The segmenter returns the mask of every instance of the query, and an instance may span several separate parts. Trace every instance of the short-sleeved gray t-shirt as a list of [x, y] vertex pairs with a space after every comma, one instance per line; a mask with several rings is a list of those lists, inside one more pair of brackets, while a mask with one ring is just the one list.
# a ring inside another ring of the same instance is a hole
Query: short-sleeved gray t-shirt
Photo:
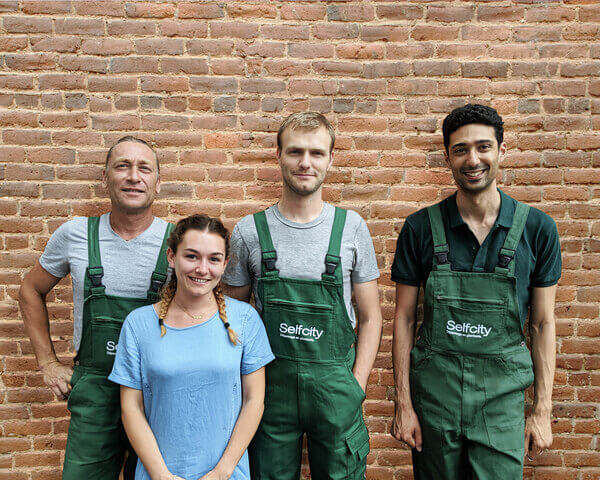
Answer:
[[[101, 260], [104, 271], [103, 283], [108, 295], [136, 298], [146, 298], [151, 278], [160, 250], [167, 224], [163, 219], [154, 218], [153, 223], [141, 234], [132, 240], [125, 240], [113, 231], [109, 222], [110, 213], [100, 216], [99, 229], [99, 239]], [[87, 224], [87, 217], [77, 217], [62, 225], [53, 233], [39, 261], [42, 267], [53, 276], [63, 278], [70, 272], [73, 286], [74, 324], [73, 342], [75, 348], [79, 349], [81, 339], [85, 272], [88, 265]]]
[[[335, 213], [335, 206], [325, 203], [321, 214], [313, 221], [306, 223], [297, 223], [286, 219], [275, 205], [266, 209], [266, 218], [277, 255], [276, 267], [279, 271], [281, 277], [320, 280], [325, 270], [325, 258], [327, 251]], [[352, 283], [362, 283], [376, 279], [380, 276], [371, 236], [365, 222], [355, 211], [348, 211], [343, 233], [340, 256], [343, 270], [344, 298], [349, 317], [354, 328], [356, 324], [356, 316], [351, 302], [352, 292]], [[248, 215], [238, 222], [232, 233], [230, 260], [222, 280], [230, 286], [252, 285], [257, 309], [261, 311], [262, 307], [256, 293], [257, 280], [261, 272], [261, 250], [253, 215]]]

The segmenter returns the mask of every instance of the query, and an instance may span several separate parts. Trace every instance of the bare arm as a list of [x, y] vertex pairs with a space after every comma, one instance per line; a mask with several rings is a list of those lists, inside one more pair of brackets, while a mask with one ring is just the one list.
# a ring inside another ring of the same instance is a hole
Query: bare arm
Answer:
[[242, 286], [234, 286], [223, 284], [224, 293], [228, 296], [241, 301], [248, 302], [250, 301], [251, 293], [252, 293], [250, 284]]
[[416, 312], [418, 297], [418, 287], [397, 283], [396, 288], [396, 301], [392, 351], [395, 387], [394, 401], [395, 405], [395, 413], [392, 425], [392, 434], [396, 439], [404, 441], [413, 448], [421, 451], [422, 439], [420, 425], [412, 403], [409, 383], [410, 353], [414, 343], [416, 320]]
[[530, 457], [551, 446], [552, 442], [551, 420], [552, 408], [552, 393], [555, 369], [556, 351], [555, 320], [554, 313], [556, 285], [549, 287], [533, 287], [532, 292], [530, 323], [530, 328], [533, 364], [534, 368], [534, 400], [533, 411], [527, 420], [525, 432], [525, 444], [526, 454]]
[[377, 280], [374, 280], [362, 283], [352, 283], [353, 290], [358, 310], [358, 338], [356, 348], [356, 359], [353, 369], [353, 373], [361, 387], [366, 390], [369, 375], [372, 369], [379, 347], [381, 337], [382, 325], [382, 319]]
[[34, 351], [40, 370], [43, 374], [46, 385], [50, 387], [59, 399], [65, 399], [71, 390], [70, 379], [72, 375], [72, 368], [60, 363], [57, 357], [51, 340], [47, 307], [46, 302], [46, 296], [60, 280], [45, 270], [38, 260], [25, 277], [19, 291], [19, 305], [22, 317]]
[[145, 416], [142, 391], [124, 386], [120, 387], [120, 395], [122, 415], [122, 421], [128, 437], [139, 458], [153, 480], [172, 480], [180, 478], [172, 475], [168, 469], [160, 452], [157, 442]]
[[205, 475], [199, 480], [224, 480], [229, 479], [243, 454], [247, 448], [257, 429], [263, 414], [264, 408], [265, 382], [265, 370], [264, 367], [249, 374], [242, 376], [242, 388], [243, 394], [241, 410], [230, 439], [226, 448], [220, 460], [212, 471]]

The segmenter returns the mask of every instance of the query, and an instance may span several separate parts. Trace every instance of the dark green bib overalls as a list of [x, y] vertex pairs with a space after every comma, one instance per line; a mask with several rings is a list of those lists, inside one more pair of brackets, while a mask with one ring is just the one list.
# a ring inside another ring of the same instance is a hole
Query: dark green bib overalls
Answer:
[[410, 383], [413, 404], [419, 418], [423, 436], [422, 453], [412, 450], [415, 480], [500, 480], [522, 479], [524, 450], [524, 391], [533, 381], [532, 363], [521, 325], [518, 305], [514, 255], [523, 231], [529, 210], [527, 205], [518, 202], [511, 227], [499, 255], [499, 262], [493, 273], [452, 271], [448, 259], [449, 247], [447, 243], [439, 205], [428, 207], [434, 246], [433, 268], [425, 285], [424, 320], [411, 355]]
[[366, 457], [369, 451], [368, 433], [362, 417], [362, 405], [365, 395], [351, 371], [354, 361], [354, 344], [356, 337], [346, 310], [343, 295], [343, 276], [340, 256], [341, 240], [347, 211], [336, 208], [333, 226], [321, 280], [308, 280], [280, 277], [276, 265], [277, 259], [264, 211], [254, 215], [262, 253], [261, 275], [258, 280], [257, 292], [262, 304], [262, 316], [273, 352], [277, 358], [266, 369], [267, 382], [264, 415], [250, 449], [251, 476], [253, 480], [297, 480], [300, 476], [302, 437], [306, 432], [311, 476], [316, 480], [336, 479], [343, 480], [365, 479]]
[[133, 479], [137, 458], [126, 437], [120, 419], [119, 385], [108, 380], [114, 360], [121, 327], [126, 316], [136, 308], [157, 302], [158, 292], [165, 281], [167, 272], [166, 241], [173, 227], [168, 224], [146, 298], [130, 298], [107, 295], [102, 280], [103, 275], [98, 236], [99, 217], [89, 217], [88, 222], [88, 266], [84, 282], [84, 301], [81, 345], [75, 359], [74, 373], [71, 382], [73, 387], [68, 399], [68, 408], [71, 414], [62, 480], [116, 480], [123, 465], [124, 452], [130, 450], [125, 470], [125, 480]]

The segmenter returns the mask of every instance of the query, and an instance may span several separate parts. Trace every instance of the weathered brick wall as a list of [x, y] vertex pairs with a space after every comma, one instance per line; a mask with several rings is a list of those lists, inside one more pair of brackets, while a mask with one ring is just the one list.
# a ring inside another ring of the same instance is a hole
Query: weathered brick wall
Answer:
[[[58, 480], [69, 418], [65, 407], [43, 385], [17, 309], [16, 295], [23, 275], [40, 254], [50, 234], [69, 217], [103, 212], [110, 206], [99, 184], [105, 150], [121, 135], [132, 132], [155, 143], [162, 161], [163, 194], [155, 214], [172, 220], [200, 211], [223, 217], [230, 226], [241, 217], [275, 201], [279, 193], [279, 174], [274, 158], [274, 134], [282, 118], [294, 111], [319, 110], [335, 123], [338, 133], [334, 168], [327, 180], [326, 199], [361, 212], [371, 229], [382, 273], [381, 289], [385, 319], [384, 336], [365, 404], [372, 445], [368, 479], [411, 479], [409, 450], [389, 436], [392, 411], [391, 334], [393, 287], [389, 272], [397, 234], [406, 215], [441, 198], [453, 187], [441, 153], [440, 120], [453, 108], [471, 100], [492, 104], [505, 117], [510, 154], [499, 177], [506, 192], [547, 212], [556, 220], [562, 239], [564, 270], [557, 297], [558, 364], [554, 398], [554, 448], [526, 467], [527, 479], [600, 480], [600, 325], [599, 321], [600, 267], [600, 133], [600, 5], [594, 0], [451, 1], [275, 2], [265, 0], [215, 2], [35, 1], [0, 1], [2, 37], [0, 41], [0, 179], [0, 350], [2, 365], [0, 400], [0, 480]], [[52, 331], [60, 358], [69, 359], [71, 293], [65, 280], [48, 297]]]

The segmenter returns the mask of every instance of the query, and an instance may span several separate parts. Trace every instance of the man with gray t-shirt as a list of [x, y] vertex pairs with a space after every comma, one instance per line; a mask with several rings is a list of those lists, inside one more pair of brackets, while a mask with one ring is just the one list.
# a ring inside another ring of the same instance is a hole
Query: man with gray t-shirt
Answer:
[[[172, 226], [152, 215], [151, 206], [160, 189], [159, 166], [155, 153], [147, 143], [133, 137], [123, 137], [108, 152], [102, 180], [111, 198], [111, 211], [99, 217], [75, 218], [65, 223], [54, 232], [39, 260], [25, 277], [20, 290], [19, 301], [22, 314], [44, 381], [61, 400], [67, 398], [71, 415], [62, 480], [118, 480], [128, 443], [120, 419], [119, 386], [106, 379], [111, 370], [122, 323], [126, 315], [133, 309], [156, 301], [167, 273], [166, 240]], [[50, 336], [46, 296], [59, 281], [70, 272], [73, 286], [75, 369], [58, 361]], [[134, 451], [130, 449], [124, 476], [126, 480], [133, 479], [136, 460]]]
[[[295, 113], [284, 121], [279, 130], [277, 155], [283, 179], [282, 196], [278, 204], [254, 215], [243, 218], [234, 229], [231, 242], [231, 260], [223, 277], [230, 295], [247, 302], [253, 293], [256, 305], [263, 319], [276, 360], [266, 367], [265, 411], [257, 433], [250, 447], [251, 477], [255, 480], [297, 480], [300, 475], [302, 436], [307, 435], [310, 469], [313, 478], [354, 480], [365, 478], [369, 439], [362, 415], [362, 404], [368, 379], [379, 345], [382, 323], [377, 284], [379, 273], [372, 241], [365, 223], [357, 213], [332, 206], [322, 201], [322, 183], [333, 160], [334, 130], [324, 116], [314, 112]], [[353, 294], [358, 308], [358, 321], [352, 303]]]

